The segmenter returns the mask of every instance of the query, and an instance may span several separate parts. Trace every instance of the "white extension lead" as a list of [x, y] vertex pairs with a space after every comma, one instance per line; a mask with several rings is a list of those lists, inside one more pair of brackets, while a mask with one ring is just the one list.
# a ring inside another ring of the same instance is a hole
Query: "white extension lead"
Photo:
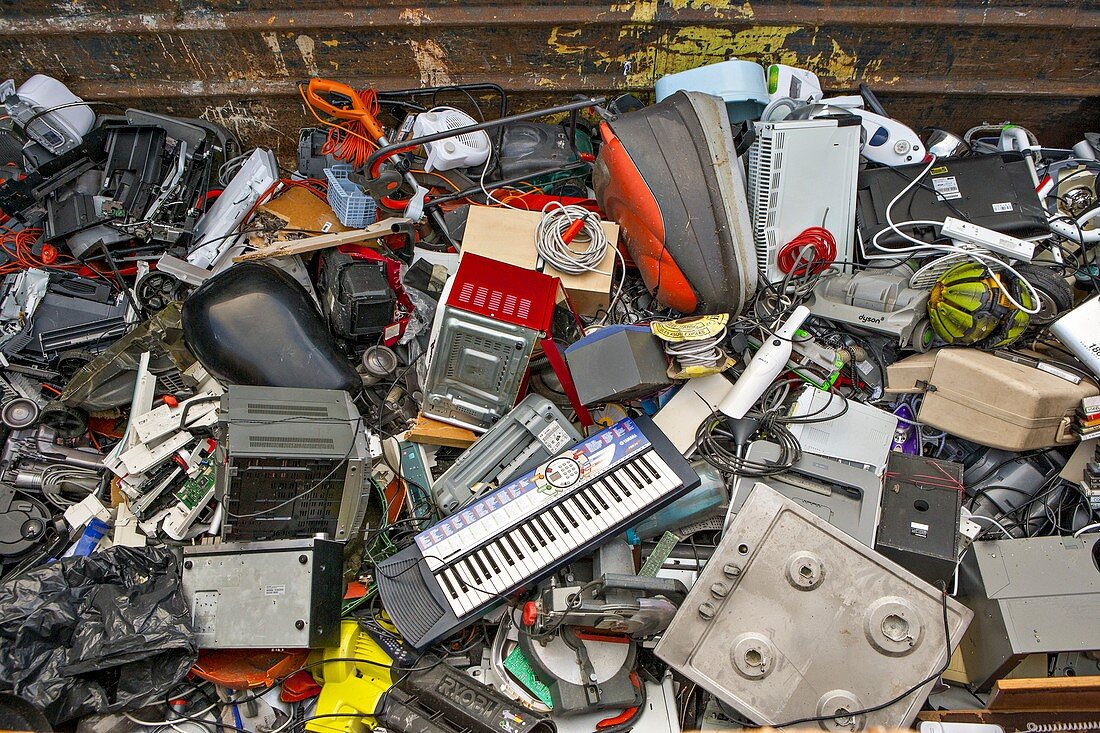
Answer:
[[[894, 223], [891, 214], [893, 206], [926, 176], [938, 159], [933, 154], [926, 167], [895, 196], [886, 207], [886, 217], [889, 229], [904, 239], [917, 245], [913, 247], [880, 249], [890, 254], [869, 254], [864, 251], [864, 257], [869, 260], [882, 259], [895, 259], [896, 254], [933, 250], [962, 255], [975, 260], [987, 267], [995, 266], [1008, 271], [1023, 283], [1031, 293], [1034, 307], [1029, 309], [1018, 302], [996, 276], [993, 278], [1006, 300], [1018, 309], [1030, 315], [1038, 314], [1041, 309], [1041, 301], [1038, 293], [1029, 281], [1008, 264], [994, 257], [951, 245], [931, 244], [915, 238], [902, 231], [900, 226], [927, 225], [942, 227], [945, 222], [929, 220], [913, 220]], [[874, 235], [871, 242], [874, 249], [879, 250], [879, 237], [886, 233], [887, 229], [883, 229]]]

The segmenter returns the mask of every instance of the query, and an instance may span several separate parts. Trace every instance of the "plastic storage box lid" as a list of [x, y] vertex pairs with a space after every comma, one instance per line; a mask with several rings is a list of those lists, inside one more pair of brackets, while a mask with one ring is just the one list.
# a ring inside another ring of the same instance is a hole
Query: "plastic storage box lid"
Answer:
[[726, 61], [664, 76], [657, 80], [654, 88], [658, 103], [678, 91], [696, 91], [720, 97], [725, 101], [728, 116], [732, 124], [758, 118], [770, 100], [763, 68], [754, 62], [732, 59]]

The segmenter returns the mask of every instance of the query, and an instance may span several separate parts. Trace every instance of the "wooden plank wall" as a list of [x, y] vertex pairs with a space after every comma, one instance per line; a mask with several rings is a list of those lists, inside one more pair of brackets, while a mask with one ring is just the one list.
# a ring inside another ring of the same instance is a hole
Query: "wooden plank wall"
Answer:
[[513, 110], [563, 102], [575, 93], [629, 91], [648, 95], [660, 75], [734, 57], [799, 64], [816, 70], [830, 89], [844, 92], [865, 81], [877, 91], [890, 113], [914, 127], [936, 124], [960, 133], [975, 123], [1011, 120], [1035, 130], [1046, 145], [1071, 145], [1086, 131], [1100, 130], [1100, 4], [1092, 0], [968, 1], [935, 0], [791, 2], [773, 0], [645, 0], [636, 3], [463, 0], [414, 6], [390, 0], [163, 0], [100, 2], [89, 0], [0, 0], [0, 73], [20, 80], [37, 71], [59, 77], [85, 98], [220, 121], [254, 143], [275, 147], [282, 158], [292, 157], [298, 128], [309, 122], [294, 83], [313, 74], [385, 90], [457, 82], [494, 81], [510, 90]]

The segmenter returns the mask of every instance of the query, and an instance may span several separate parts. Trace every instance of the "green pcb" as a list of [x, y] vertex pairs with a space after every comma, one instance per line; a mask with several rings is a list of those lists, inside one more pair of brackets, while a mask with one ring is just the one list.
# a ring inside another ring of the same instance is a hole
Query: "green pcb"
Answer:
[[196, 508], [213, 489], [215, 482], [215, 472], [213, 464], [203, 467], [201, 472], [194, 477], [186, 480], [175, 494], [176, 498], [190, 510]]
[[549, 707], [553, 708], [552, 699], [549, 687], [540, 680], [519, 646], [516, 646], [504, 661], [504, 667], [515, 676], [518, 681], [529, 691]]
[[670, 531], [666, 531], [661, 538], [642, 566], [638, 573], [639, 576], [650, 577], [655, 577], [671, 553], [674, 547], [681, 541], [680, 537]]

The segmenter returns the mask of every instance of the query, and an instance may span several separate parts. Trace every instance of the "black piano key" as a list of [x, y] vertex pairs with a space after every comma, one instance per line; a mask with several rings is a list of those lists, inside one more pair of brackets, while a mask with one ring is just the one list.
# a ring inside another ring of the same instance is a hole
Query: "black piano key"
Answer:
[[638, 486], [638, 489], [643, 491], [653, 482], [649, 480], [648, 475], [643, 475], [636, 466], [628, 466], [627, 468]]
[[509, 566], [514, 566], [515, 563], [507, 547], [506, 548], [507, 543], [499, 540], [495, 544], [498, 551]]
[[442, 572], [438, 576], [443, 582], [453, 599], [458, 599], [458, 593], [455, 588], [452, 584], [447, 572]]
[[655, 481], [659, 479], [659, 475], [652, 465], [648, 462], [648, 454], [641, 454], [635, 462], [636, 468], [640, 469], [645, 476], [652, 481]]
[[622, 496], [611, 481], [603, 481], [602, 486], [617, 503], [621, 503], [623, 500]]
[[610, 511], [610, 504], [614, 504], [615, 500], [612, 498], [606, 482], [598, 482], [592, 485], [595, 494], [605, 506], [605, 510]]
[[548, 512], [549, 515], [558, 526], [563, 533], [568, 533], [567, 522], [559, 516], [560, 508], [558, 507], [552, 507]]
[[534, 554], [539, 551], [539, 546], [537, 542], [529, 533], [527, 529], [524, 525], [519, 525], [517, 528], [520, 534], [522, 541], [526, 543], [529, 550], [530, 554]]
[[482, 553], [485, 557], [485, 561], [488, 562], [489, 567], [493, 568], [493, 572], [489, 573], [489, 577], [497, 576], [500, 575], [500, 568], [497, 568], [496, 561], [493, 557], [493, 555], [487, 548], [482, 550]]
[[566, 502], [562, 501], [560, 504], [556, 505], [557, 515], [569, 526], [573, 525], [574, 520], [571, 516], [573, 510], [569, 506]]
[[599, 505], [603, 511], [608, 511], [609, 506], [602, 496], [602, 492], [596, 490], [601, 486], [600, 482], [595, 482], [590, 486], [589, 492]]
[[522, 561], [525, 559], [525, 555], [520, 548], [518, 543], [513, 539], [511, 531], [503, 536], [504, 539], [511, 548], [514, 554], [514, 556], [517, 560]]
[[589, 510], [580, 499], [578, 494], [571, 498], [571, 500], [576, 509], [580, 511], [581, 514], [587, 522], [592, 520], [592, 515]]
[[629, 497], [633, 494], [630, 489], [622, 479], [615, 472], [608, 475], [609, 481], [613, 482], [618, 488], [622, 490], [625, 496]]
[[525, 528], [540, 546], [545, 547], [546, 545], [546, 541], [539, 526], [536, 526], [536, 518], [531, 516], [525, 526]]
[[459, 563], [460, 567], [463, 567], [475, 584], [481, 584], [481, 578], [469, 556]]
[[586, 503], [591, 510], [593, 516], [599, 516], [601, 512], [600, 511], [596, 504], [589, 495], [589, 491], [585, 490], [579, 493], [578, 495], [581, 500]]
[[563, 502], [558, 509], [561, 516], [574, 528], [580, 527], [575, 515], [575, 510], [571, 509], [570, 506]]
[[633, 483], [634, 487], [639, 490], [644, 489], [648, 482], [642, 478], [630, 464], [624, 464], [622, 473], [625, 479]]
[[[661, 480], [670, 478], [670, 476], [666, 474], [667, 467], [662, 466], [659, 455], [655, 452], [651, 452], [644, 455], [646, 462], [651, 468], [655, 476]], [[676, 478], [673, 475], [671, 478]]]
[[482, 577], [486, 579], [490, 578], [493, 574], [489, 569], [488, 564], [484, 561], [489, 558], [482, 556], [485, 555], [484, 550], [477, 552], [472, 556], [480, 570], [482, 571]]
[[553, 531], [549, 520], [543, 515], [534, 517], [535, 521], [543, 532], [543, 534], [547, 539], [549, 543], [555, 542], [557, 538]]

